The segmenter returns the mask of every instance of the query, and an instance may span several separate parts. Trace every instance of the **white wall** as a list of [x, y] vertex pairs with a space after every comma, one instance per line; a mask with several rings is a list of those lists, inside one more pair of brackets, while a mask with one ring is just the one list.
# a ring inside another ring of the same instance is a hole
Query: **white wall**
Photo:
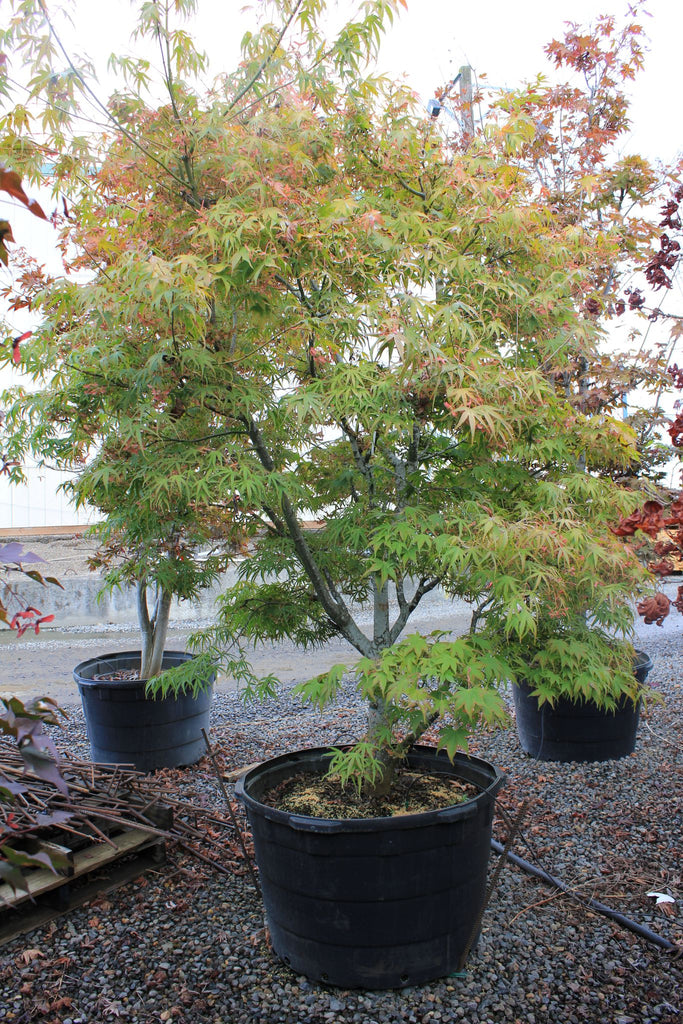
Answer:
[[27, 485], [10, 485], [5, 478], [0, 478], [0, 529], [48, 528], [58, 526], [72, 526], [92, 523], [96, 518], [95, 514], [75, 509], [68, 501], [62, 491], [58, 490], [59, 485], [68, 478], [66, 474], [35, 466], [28, 466], [24, 468], [27, 478]]
[[[59, 489], [59, 485], [69, 477], [65, 474], [29, 463], [23, 467], [27, 480], [26, 485], [11, 485], [5, 476], [0, 476], [0, 529], [47, 528], [58, 526], [73, 526], [92, 522], [93, 516], [76, 510]], [[8, 285], [16, 271], [18, 250], [23, 248], [33, 255], [55, 276], [63, 273], [62, 261], [57, 246], [57, 234], [52, 224], [34, 216], [19, 202], [4, 192], [0, 192], [0, 218], [10, 221], [15, 242], [8, 245], [10, 264], [6, 267], [0, 264], [0, 286]], [[4, 301], [0, 306], [3, 330], [2, 344], [11, 345], [11, 339], [35, 327], [37, 317], [28, 310], [11, 310]], [[31, 381], [11, 365], [0, 371], [0, 390], [20, 385], [30, 389]], [[55, 200], [47, 189], [38, 190], [24, 182], [29, 197], [37, 199], [48, 217], [55, 206]], [[0, 429], [0, 452], [2, 449], [2, 433]], [[29, 338], [23, 345], [30, 345]]]

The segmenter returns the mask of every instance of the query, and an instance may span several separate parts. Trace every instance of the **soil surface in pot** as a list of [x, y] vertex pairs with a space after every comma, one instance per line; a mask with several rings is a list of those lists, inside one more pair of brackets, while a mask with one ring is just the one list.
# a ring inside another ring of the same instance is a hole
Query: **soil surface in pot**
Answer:
[[363, 793], [359, 794], [352, 784], [342, 787], [338, 776], [322, 776], [306, 772], [297, 773], [266, 792], [261, 798], [263, 803], [290, 813], [334, 820], [356, 818], [390, 817], [414, 814], [436, 810], [466, 801], [475, 797], [478, 791], [474, 785], [453, 777], [441, 776], [406, 768], [398, 770], [390, 792], [384, 796], [370, 797]]
[[122, 669], [114, 672], [103, 673], [94, 675], [92, 678], [97, 681], [135, 681], [140, 679], [140, 669]]

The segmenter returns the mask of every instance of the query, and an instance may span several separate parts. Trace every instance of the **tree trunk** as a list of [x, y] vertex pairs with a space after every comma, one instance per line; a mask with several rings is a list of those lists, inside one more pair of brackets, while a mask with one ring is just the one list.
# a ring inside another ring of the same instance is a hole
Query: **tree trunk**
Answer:
[[388, 582], [381, 583], [376, 576], [373, 580], [373, 644], [376, 654], [390, 645], [389, 596]]
[[[367, 782], [367, 795], [372, 798], [386, 795], [390, 790], [394, 780], [396, 767], [396, 760], [391, 757], [389, 749], [386, 745], [380, 745], [376, 755], [381, 765], [381, 776], [375, 779], [373, 783]], [[370, 738], [377, 735], [378, 730], [387, 725], [387, 702], [380, 700], [370, 702], [368, 713], [368, 734]]]
[[153, 626], [150, 618], [147, 597], [147, 586], [145, 578], [137, 579], [136, 588], [136, 596], [138, 619], [141, 635], [141, 655], [140, 678], [146, 678], [145, 671], [150, 659], [153, 642]]
[[[375, 657], [390, 645], [389, 590], [387, 582], [381, 583], [376, 576], [373, 581], [373, 645]], [[395, 763], [386, 746], [381, 745], [378, 752], [378, 758], [382, 766], [382, 776], [368, 786], [369, 796], [383, 796], [391, 789], [395, 773]], [[370, 703], [368, 712], [367, 727], [368, 736], [372, 738], [388, 725], [387, 701], [377, 700]]]
[[172, 594], [168, 591], [158, 591], [154, 614], [150, 619], [147, 606], [146, 589], [143, 583], [138, 582], [138, 608], [142, 637], [141, 678], [148, 679], [153, 678], [161, 672], [163, 657], [167, 636]]
[[169, 591], [162, 591], [158, 599], [154, 622], [154, 637], [148, 678], [152, 678], [161, 672], [163, 656], [167, 637], [172, 595]]

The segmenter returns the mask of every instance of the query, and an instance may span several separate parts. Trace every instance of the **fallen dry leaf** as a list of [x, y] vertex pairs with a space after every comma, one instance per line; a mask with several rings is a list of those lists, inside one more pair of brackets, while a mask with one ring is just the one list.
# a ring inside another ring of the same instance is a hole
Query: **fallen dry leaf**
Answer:
[[23, 951], [20, 955], [25, 964], [29, 964], [34, 960], [38, 958], [44, 958], [45, 954], [40, 950], [36, 948], [32, 948]]

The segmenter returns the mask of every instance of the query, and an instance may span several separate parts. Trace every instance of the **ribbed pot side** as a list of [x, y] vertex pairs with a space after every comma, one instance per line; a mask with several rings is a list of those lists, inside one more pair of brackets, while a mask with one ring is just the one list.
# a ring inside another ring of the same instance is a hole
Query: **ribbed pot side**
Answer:
[[[148, 772], [158, 768], [195, 764], [206, 750], [201, 730], [209, 731], [209, 717], [213, 693], [211, 686], [196, 697], [189, 694], [152, 699], [145, 694], [147, 680], [101, 680], [94, 677], [140, 667], [140, 651], [129, 651], [93, 658], [78, 665], [74, 671], [74, 678], [79, 688], [93, 761], [100, 763], [129, 764], [141, 771]], [[163, 656], [162, 669], [168, 669], [192, 659], [191, 653], [168, 651]]]
[[[575, 762], [597, 762], [622, 758], [632, 753], [635, 749], [641, 706], [640, 699], [635, 703], [627, 696], [619, 700], [616, 709], [608, 711], [589, 701], [572, 701], [566, 698], [558, 698], [552, 706], [546, 702], [540, 704], [528, 685], [522, 682], [512, 687], [518, 737], [523, 750], [532, 757], [546, 761]], [[637, 651], [634, 663], [634, 674], [640, 683], [645, 683], [653, 662], [645, 652]]]
[[297, 972], [330, 985], [379, 989], [419, 984], [454, 972], [475, 929], [484, 903], [495, 797], [504, 777], [487, 761], [458, 754], [452, 764], [443, 751], [438, 754], [433, 748], [416, 747], [408, 759], [410, 765], [470, 781], [480, 790], [476, 797], [464, 803], [425, 813], [386, 818], [331, 820], [296, 815], [266, 806], [260, 799], [268, 789], [301, 770], [322, 775], [328, 764], [325, 747], [299, 751], [265, 762], [239, 780], [236, 791], [246, 808], [253, 835], [268, 925], [275, 953]]

